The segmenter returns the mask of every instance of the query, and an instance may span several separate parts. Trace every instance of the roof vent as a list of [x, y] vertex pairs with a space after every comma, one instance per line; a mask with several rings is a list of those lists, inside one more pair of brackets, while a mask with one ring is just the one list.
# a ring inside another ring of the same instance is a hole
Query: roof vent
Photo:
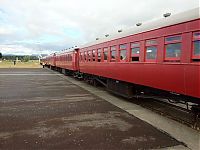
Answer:
[[99, 40], [99, 38], [96, 38], [96, 40]]
[[108, 37], [109, 35], [110, 34], [106, 34], [105, 37]]
[[164, 16], [163, 17], [167, 18], [167, 17], [171, 16], [171, 13], [166, 13], [162, 15]]
[[143, 24], [141, 23], [137, 23], [136, 26], [141, 26]]
[[118, 30], [118, 33], [121, 33], [122, 31], [122, 29]]

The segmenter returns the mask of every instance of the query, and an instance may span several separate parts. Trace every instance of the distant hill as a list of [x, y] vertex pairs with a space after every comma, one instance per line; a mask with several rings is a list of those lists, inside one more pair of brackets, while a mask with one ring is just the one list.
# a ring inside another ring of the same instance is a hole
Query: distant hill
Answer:
[[3, 59], [10, 60], [16, 60], [17, 57], [19, 61], [20, 60], [23, 60], [26, 56], [26, 58], [29, 57], [30, 57], [30, 60], [38, 60], [40, 56], [41, 57], [47, 56], [47, 54], [43, 54], [39, 55], [38, 54], [26, 55], [21, 55], [7, 54], [3, 54]]
[[18, 57], [18, 60], [24, 61], [23, 60], [28, 57], [30, 60], [38, 60], [39, 58], [39, 56], [37, 55], [30, 55], [32, 56], [23, 55], [25, 56], [21, 55], [11, 55], [13, 54], [9, 55], [11, 54], [5, 54], [7, 55], [3, 55], [2, 59], [5, 60], [3, 59], [8, 60], [16, 60]]

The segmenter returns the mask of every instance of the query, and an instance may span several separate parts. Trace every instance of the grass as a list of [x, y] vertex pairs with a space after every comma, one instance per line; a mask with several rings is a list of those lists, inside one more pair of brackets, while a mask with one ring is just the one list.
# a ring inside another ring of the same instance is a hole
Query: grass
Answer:
[[13, 62], [14, 61], [4, 61], [0, 62], [0, 68], [41, 68], [41, 66], [38, 61], [39, 60], [31, 60], [28, 62], [17, 62], [15, 66]]

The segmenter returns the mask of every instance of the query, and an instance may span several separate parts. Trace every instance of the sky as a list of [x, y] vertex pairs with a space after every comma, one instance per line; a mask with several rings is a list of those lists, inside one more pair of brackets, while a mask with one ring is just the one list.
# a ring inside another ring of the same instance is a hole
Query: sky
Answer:
[[94, 41], [98, 37], [102, 37], [106, 34], [111, 34], [116, 32], [120, 29], [124, 30], [133, 26], [139, 22], [144, 22], [156, 19], [161, 18], [164, 13], [169, 12], [174, 14], [194, 8], [199, 7], [199, 0], [0, 0], [0, 51], [4, 54], [26, 55], [37, 54], [47, 54], [51, 53], [75, 46], [83, 45], [88, 42]]

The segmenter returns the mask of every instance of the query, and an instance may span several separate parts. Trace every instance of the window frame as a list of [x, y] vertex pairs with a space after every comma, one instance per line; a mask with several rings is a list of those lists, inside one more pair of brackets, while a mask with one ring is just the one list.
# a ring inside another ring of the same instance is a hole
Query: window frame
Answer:
[[[117, 47], [118, 46], [114, 45], [110, 47], [110, 60], [111, 62], [115, 62], [117, 57]], [[115, 58], [112, 58], [112, 52], [115, 51]], [[111, 49], [114, 47], [116, 49]]]
[[[108, 47], [104, 47], [103, 50], [103, 60], [104, 62], [108, 62]], [[107, 52], [107, 59], [105, 61], [105, 52]]]
[[[152, 39], [146, 39], [145, 42], [145, 62], [157, 62], [158, 54], [158, 39], [154, 39], [156, 38]], [[156, 58], [154, 59], [147, 59], [147, 48], [150, 47], [156, 47], [156, 52], [157, 50], [156, 54]], [[156, 41], [156, 43], [152, 43], [152, 44], [147, 42], [149, 42], [150, 41]]]
[[92, 52], [92, 61], [95, 62], [96, 60], [96, 49], [93, 49]]
[[[131, 53], [130, 57], [130, 61], [133, 62], [139, 62], [140, 61], [140, 57], [141, 45], [139, 41], [134, 41], [136, 42], [131, 42], [130, 45], [130, 53]], [[134, 48], [139, 48], [139, 54], [134, 54], [132, 53], [132, 49], [136, 49]], [[133, 58], [138, 58], [138, 61], [133, 61]], [[138, 44], [136, 45], [131, 45], [133, 44]]]
[[[124, 44], [119, 44], [119, 61], [122, 62], [126, 62], [127, 60], [128, 47], [128, 43], [124, 43]], [[125, 60], [121, 59], [121, 52], [122, 50], [126, 50], [126, 59]], [[121, 49], [121, 47], [122, 45], [126, 45], [126, 47]]]
[[92, 62], [91, 53], [92, 55], [92, 50], [88, 50], [87, 53], [88, 58], [88, 62]]
[[[164, 39], [164, 61], [170, 61], [168, 62], [173, 61], [178, 61], [178, 63], [181, 59], [182, 51], [182, 35], [181, 34], [177, 34], [175, 35], [165, 36]], [[169, 57], [165, 56], [167, 55], [167, 45], [171, 45], [169, 44], [181, 44], [180, 55], [180, 57]], [[166, 41], [166, 38], [175, 37], [177, 36], [180, 36], [180, 40]]]
[[80, 52], [79, 59], [80, 57], [80, 62], [84, 61], [83, 60], [83, 52]]
[[84, 62], [88, 62], [87, 55], [88, 55], [86, 49], [84, 52]]
[[[102, 57], [101, 51], [102, 53], [102, 48], [98, 48], [97, 51], [97, 60], [96, 61], [100, 63], [102, 60], [101, 56]], [[100, 62], [99, 59], [99, 53], [100, 55]]]
[[194, 53], [195, 49], [194, 50], [195, 46], [194, 45], [195, 41], [200, 41], [200, 35], [199, 37], [195, 37], [195, 33], [200, 33], [200, 31], [195, 31], [197, 32], [193, 32], [192, 35], [192, 59], [200, 59], [200, 53], [199, 55], [195, 55]]

